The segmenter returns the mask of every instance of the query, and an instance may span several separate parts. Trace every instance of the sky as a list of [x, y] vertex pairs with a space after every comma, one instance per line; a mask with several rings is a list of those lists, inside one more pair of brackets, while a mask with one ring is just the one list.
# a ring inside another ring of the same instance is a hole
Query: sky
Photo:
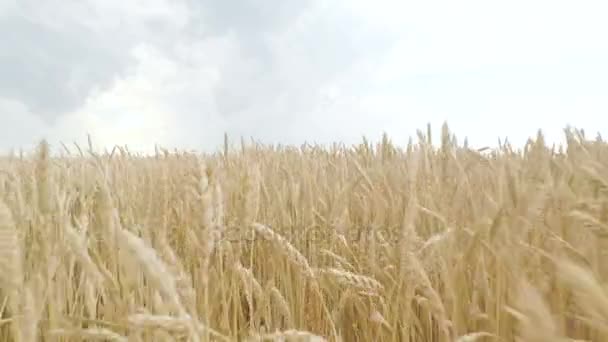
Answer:
[[438, 134], [444, 121], [457, 136], [475, 146], [496, 146], [499, 138], [521, 145], [541, 128], [548, 142], [561, 142], [566, 125], [584, 129], [590, 137], [608, 131], [608, 11], [607, 1], [513, 0], [504, 2], [475, 0], [452, 1], [344, 0], [46, 0], [0, 0], [0, 152], [31, 147], [43, 138], [56, 147], [60, 142], [86, 144], [88, 133], [98, 149], [127, 145], [131, 151], [150, 152], [156, 146], [212, 152], [223, 144], [224, 132], [237, 143], [241, 137], [268, 144], [361, 143], [363, 135], [374, 142], [386, 132], [396, 144], [404, 144], [429, 122]]

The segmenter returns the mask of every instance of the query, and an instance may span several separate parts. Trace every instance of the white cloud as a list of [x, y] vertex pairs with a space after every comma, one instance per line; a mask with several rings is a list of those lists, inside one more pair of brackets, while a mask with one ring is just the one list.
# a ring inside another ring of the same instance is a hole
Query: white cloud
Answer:
[[[109, 90], [91, 95], [82, 108], [64, 117], [55, 129], [60, 135], [66, 132], [76, 132], [71, 139], [82, 140], [88, 132], [98, 146], [111, 149], [114, 145], [128, 145], [133, 151], [152, 152], [156, 143], [168, 147], [183, 147], [200, 149], [215, 143], [223, 134], [222, 118], [217, 115], [211, 92], [218, 79], [218, 73], [214, 63], [205, 63], [200, 60], [198, 64], [193, 66], [170, 59], [162, 52], [150, 46], [140, 45], [133, 50], [134, 58], [138, 61], [137, 66], [129, 72], [127, 76], [116, 81]], [[230, 45], [223, 41], [210, 41], [197, 48], [215, 50], [225, 49]], [[189, 55], [198, 54], [194, 48]], [[185, 55], [186, 59], [193, 57]]]
[[38, 141], [44, 138], [45, 130], [45, 124], [37, 117], [28, 112], [27, 108], [20, 103], [16, 101], [0, 97], [0, 153], [6, 153], [11, 150], [30, 149], [34, 147]]

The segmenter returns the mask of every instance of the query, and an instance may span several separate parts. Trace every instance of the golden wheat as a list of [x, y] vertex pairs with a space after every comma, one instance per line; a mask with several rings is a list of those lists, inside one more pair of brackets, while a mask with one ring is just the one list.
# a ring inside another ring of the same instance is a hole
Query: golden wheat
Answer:
[[243, 143], [234, 149], [226, 138], [221, 153], [204, 155], [160, 149], [152, 157], [138, 156], [121, 147], [104, 154], [96, 153], [91, 146], [64, 157], [55, 156], [48, 142], [42, 142], [33, 156], [10, 155], [0, 163], [0, 341], [9, 341], [299, 341], [418, 341], [422, 342], [489, 341], [608, 341], [608, 145], [600, 139], [588, 140], [581, 131], [565, 130], [567, 145], [562, 148], [550, 147], [540, 133], [519, 149], [500, 141], [498, 148], [473, 149], [468, 141], [461, 145], [445, 124], [441, 129], [440, 146], [433, 146], [430, 127], [402, 148], [391, 143], [386, 134], [378, 145], [366, 140], [355, 146], [267, 146]]

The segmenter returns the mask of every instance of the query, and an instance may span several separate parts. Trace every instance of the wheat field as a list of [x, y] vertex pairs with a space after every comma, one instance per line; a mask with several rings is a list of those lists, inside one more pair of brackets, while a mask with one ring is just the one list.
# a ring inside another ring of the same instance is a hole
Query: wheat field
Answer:
[[395, 146], [386, 136], [377, 144], [289, 147], [226, 143], [217, 153], [204, 155], [159, 149], [154, 156], [143, 157], [120, 147], [106, 153], [95, 153], [92, 144], [87, 148], [63, 146], [61, 155], [51, 155], [50, 147], [44, 140], [31, 155], [6, 155], [0, 162], [0, 341], [47, 341], [573, 341], [608, 341], [608, 300], [606, 252], [608, 232], [608, 146], [601, 138], [589, 139], [580, 130], [564, 129], [567, 143], [562, 149], [545, 145], [541, 132], [518, 151], [506, 143], [490, 149], [474, 149], [461, 142], [443, 125], [439, 146], [432, 146], [432, 130], [421, 131], [406, 147]]

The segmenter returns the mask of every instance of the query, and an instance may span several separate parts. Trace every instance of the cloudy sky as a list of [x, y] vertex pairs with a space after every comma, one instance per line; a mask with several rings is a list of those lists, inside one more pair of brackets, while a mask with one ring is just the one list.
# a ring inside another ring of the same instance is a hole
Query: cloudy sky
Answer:
[[495, 146], [499, 137], [509, 137], [513, 143], [522, 143], [541, 127], [550, 141], [558, 141], [566, 124], [585, 129], [591, 135], [608, 132], [608, 4], [605, 0], [565, 1], [512, 0], [503, 2], [478, 0], [453, 1], [345, 0], [75, 0], [0, 0], [0, 150], [29, 146], [44, 137], [51, 142], [85, 142], [89, 132], [97, 146], [127, 145], [133, 150], [151, 150], [156, 145], [209, 151], [221, 145], [224, 131], [237, 140], [242, 136], [267, 143], [299, 144], [305, 141], [358, 143], [363, 135], [373, 139], [386, 132], [399, 144], [430, 122], [438, 130], [445, 119], [459, 137], [467, 136], [472, 144]]

